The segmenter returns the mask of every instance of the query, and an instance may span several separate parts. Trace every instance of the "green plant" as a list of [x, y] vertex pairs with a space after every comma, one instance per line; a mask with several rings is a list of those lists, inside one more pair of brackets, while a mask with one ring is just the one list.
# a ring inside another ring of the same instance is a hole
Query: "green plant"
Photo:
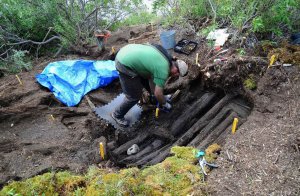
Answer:
[[206, 17], [213, 18], [212, 22], [232, 27], [237, 29], [241, 32], [250, 31], [258, 33], [274, 33], [279, 35], [284, 31], [296, 31], [300, 26], [299, 13], [300, 5], [299, 0], [247, 0], [249, 1], [239, 0], [235, 1], [229, 0], [212, 0], [208, 1], [202, 0], [195, 1], [193, 0], [180, 0], [176, 1], [172, 0], [165, 0], [161, 1], [157, 0], [154, 3], [155, 10], [163, 13], [164, 19], [170, 25], [180, 22], [188, 22], [188, 19], [195, 18]]
[[143, 11], [139, 13], [136, 13], [132, 14], [124, 20], [114, 24], [111, 28], [113, 29], [111, 30], [115, 30], [123, 26], [129, 26], [133, 25], [146, 24], [155, 22], [158, 18], [156, 14], [147, 12], [148, 11]]
[[7, 70], [7, 72], [12, 73], [17, 73], [23, 70], [28, 71], [32, 68], [32, 65], [28, 58], [27, 56], [26, 58], [26, 54], [28, 54], [28, 51], [24, 51], [12, 50], [12, 54], [7, 58], [6, 57], [6, 61], [2, 61], [0, 64], [0, 68]]
[[15, 188], [14, 190], [13, 188], [9, 190], [6, 194], [9, 196], [21, 196], [21, 195], [16, 193]]
[[240, 54], [238, 55], [242, 55], [241, 56], [246, 54], [246, 52], [243, 48], [239, 48], [238, 50], [237, 48], [237, 52]]
[[258, 18], [254, 18], [252, 22], [252, 27], [254, 32], [258, 32], [263, 30], [265, 28], [262, 17], [256, 17]]
[[215, 30], [219, 27], [218, 26], [215, 22], [214, 24], [210, 25], [203, 29], [202, 28], [200, 32], [198, 32], [198, 35], [201, 35], [206, 37], [210, 32]]
[[[75, 0], [71, 1], [57, 0], [46, 1], [42, 0], [29, 1], [15, 0], [1, 0], [0, 17], [1, 24], [0, 33], [0, 54], [5, 54], [12, 48], [16, 50], [27, 50], [33, 54], [42, 46], [46, 48], [52, 47], [60, 48], [61, 46], [65, 49], [71, 50], [79, 46], [86, 45], [92, 36], [93, 38], [95, 29], [108, 29], [116, 23], [127, 18], [130, 13], [139, 13], [142, 9], [141, 0], [132, 0], [134, 1], [124, 0], [121, 1], [117, 0], [101, 0], [87, 1]], [[43, 42], [55, 37], [51, 42]], [[145, 15], [139, 15], [144, 19]], [[38, 44], [42, 42], [44, 44]]]
[[245, 79], [243, 83], [245, 88], [251, 90], [253, 90], [257, 88], [257, 85], [255, 80], [254, 79], [253, 75], [249, 75], [249, 76], [246, 80]]

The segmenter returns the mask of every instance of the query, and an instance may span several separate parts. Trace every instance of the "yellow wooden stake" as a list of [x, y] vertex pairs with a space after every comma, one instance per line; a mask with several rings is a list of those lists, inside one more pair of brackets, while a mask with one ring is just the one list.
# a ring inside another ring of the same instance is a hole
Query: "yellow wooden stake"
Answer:
[[50, 116], [53, 121], [55, 120], [54, 116], [51, 114]]
[[155, 117], [158, 118], [159, 114], [159, 108], [157, 106], [155, 113]]
[[274, 55], [273, 54], [270, 58], [270, 63], [268, 67], [268, 68], [272, 66], [276, 60], [276, 56]]
[[232, 126], [232, 134], [235, 134], [238, 122], [238, 118], [234, 118]]
[[101, 142], [99, 143], [100, 155], [103, 160], [104, 160], [105, 156], [103, 143]]
[[22, 82], [18, 75], [15, 75], [21, 86], [22, 85], [24, 84]]

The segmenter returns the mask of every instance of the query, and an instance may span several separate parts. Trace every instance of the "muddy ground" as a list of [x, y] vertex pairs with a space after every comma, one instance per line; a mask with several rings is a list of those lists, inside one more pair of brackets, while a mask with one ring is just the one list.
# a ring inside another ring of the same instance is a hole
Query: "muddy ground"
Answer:
[[[52, 170], [65, 169], [83, 173], [91, 165], [100, 163], [100, 166], [119, 167], [134, 165], [141, 166], [158, 162], [166, 156], [170, 146], [177, 144], [194, 146], [199, 148], [203, 148], [212, 143], [217, 142], [222, 144], [222, 150], [217, 162], [220, 168], [212, 171], [207, 179], [211, 187], [208, 192], [218, 195], [261, 195], [270, 194], [297, 195], [299, 191], [300, 175], [299, 154], [299, 97], [300, 93], [299, 70], [297, 66], [283, 68], [279, 66], [266, 69], [268, 63], [266, 58], [240, 57], [232, 47], [228, 47], [229, 51], [221, 56], [230, 58], [226, 62], [218, 63], [212, 63], [218, 53], [211, 50], [205, 43], [203, 38], [189, 36], [184, 32], [178, 32], [177, 41], [183, 38], [190, 38], [199, 43], [197, 50], [188, 56], [171, 52], [189, 63], [190, 69], [188, 76], [182, 79], [170, 80], [166, 87], [166, 93], [174, 93], [177, 89], [182, 90], [179, 96], [174, 102], [174, 109], [171, 113], [161, 114], [160, 119], [155, 119], [153, 107], [143, 113], [142, 120], [129, 130], [125, 131], [116, 130], [105, 121], [98, 118], [85, 97], [77, 107], [66, 107], [56, 99], [51, 93], [36, 82], [35, 74], [40, 73], [49, 62], [60, 60], [85, 58], [90, 59], [109, 59], [109, 47], [113, 46], [117, 49], [128, 43], [145, 43], [146, 41], [158, 43], [157, 29], [149, 26], [118, 30], [108, 41], [106, 52], [98, 52], [95, 47], [78, 48], [77, 55], [62, 56], [57, 59], [39, 59], [32, 71], [18, 74], [24, 85], [20, 85], [15, 75], [10, 75], [0, 78], [0, 182], [1, 186], [11, 180], [19, 180]], [[97, 107], [106, 104], [121, 92], [119, 81], [115, 81], [108, 86], [89, 93], [88, 97]], [[98, 150], [99, 141], [104, 141], [103, 136], [110, 145], [108, 152], [110, 156], [110, 161], [101, 161]], [[143, 152], [138, 156], [127, 158], [125, 151], [132, 143], [140, 143]], [[253, 74], [257, 84], [257, 89], [253, 91], [248, 90], [243, 87], [243, 81], [249, 74]], [[230, 135], [230, 123], [233, 117], [239, 117], [241, 125], [235, 135]], [[199, 53], [199, 66], [195, 64], [195, 55]], [[219, 104], [220, 108], [213, 107], [223, 100], [225, 105]], [[201, 124], [203, 131], [197, 130]], [[190, 137], [182, 137], [191, 132]], [[233, 97], [227, 100], [228, 95]], [[218, 130], [213, 133], [209, 130]]]

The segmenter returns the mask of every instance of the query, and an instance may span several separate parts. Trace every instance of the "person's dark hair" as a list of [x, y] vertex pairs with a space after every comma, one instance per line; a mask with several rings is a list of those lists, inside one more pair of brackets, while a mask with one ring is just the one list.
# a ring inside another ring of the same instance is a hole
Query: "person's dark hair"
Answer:
[[169, 54], [167, 50], [162, 47], [161, 45], [152, 43], [151, 45], [155, 47], [157, 49], [168, 59], [170, 66], [172, 66], [172, 61], [174, 61], [174, 60], [170, 54]]

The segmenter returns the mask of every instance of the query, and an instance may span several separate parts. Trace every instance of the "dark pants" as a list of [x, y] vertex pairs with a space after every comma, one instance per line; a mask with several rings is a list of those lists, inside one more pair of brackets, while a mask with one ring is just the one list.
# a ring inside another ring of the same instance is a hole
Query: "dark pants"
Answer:
[[117, 107], [114, 113], [114, 115], [118, 118], [123, 118], [130, 109], [136, 104], [137, 104], [142, 95], [142, 89], [145, 88], [151, 93], [151, 92], [148, 80], [143, 78], [131, 70], [130, 70], [116, 60], [116, 67], [119, 72], [119, 78], [123, 92], [125, 95], [125, 97], [122, 103], [119, 107]]

